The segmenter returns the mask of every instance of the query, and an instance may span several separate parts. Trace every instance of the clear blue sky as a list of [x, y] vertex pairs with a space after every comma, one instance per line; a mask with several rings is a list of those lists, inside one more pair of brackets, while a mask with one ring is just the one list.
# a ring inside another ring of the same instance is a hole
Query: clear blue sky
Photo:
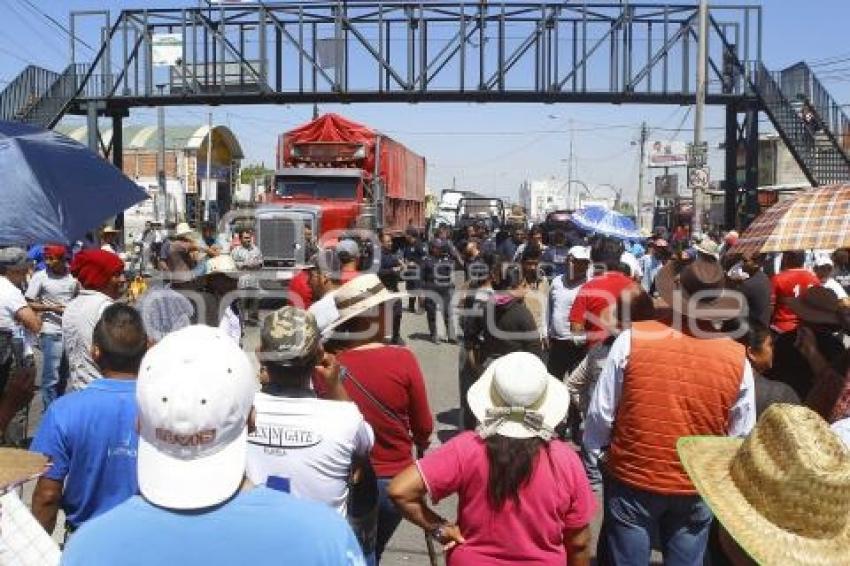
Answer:
[[[337, 112], [386, 132], [429, 159], [428, 185], [435, 189], [447, 188], [455, 178], [459, 187], [514, 197], [522, 180], [565, 175], [570, 119], [574, 126], [575, 177], [591, 185], [610, 183], [623, 188], [627, 199], [633, 198], [637, 179], [638, 149], [629, 143], [637, 137], [640, 122], [645, 119], [651, 127], [676, 129], [682, 124], [679, 140], [690, 140], [693, 114], [681, 107], [655, 107], [631, 105], [421, 104], [355, 104], [346, 106], [322, 105], [320, 110]], [[813, 0], [809, 1], [769, 0], [762, 2], [764, 17], [764, 61], [770, 69], [780, 69], [799, 60], [818, 61], [841, 57], [848, 59], [821, 68], [827, 86], [839, 103], [850, 104], [850, 47], [846, 41], [850, 12], [848, 0]], [[0, 0], [3, 16], [0, 26], [0, 89], [30, 62], [58, 71], [68, 63], [68, 38], [23, 0]], [[229, 125], [240, 138], [248, 162], [262, 161], [272, 165], [277, 134], [311, 118], [311, 106], [221, 106], [213, 108], [215, 122]], [[71, 10], [108, 9], [115, 14], [123, 8], [160, 7], [184, 7], [197, 5], [197, 0], [160, 0], [29, 0], [33, 5], [64, 24]], [[166, 118], [170, 124], [205, 123], [207, 108], [168, 108]], [[719, 109], [709, 109], [706, 120], [707, 138], [714, 147], [722, 140], [723, 112]], [[133, 110], [132, 123], [155, 123], [154, 109]], [[715, 150], [709, 162], [718, 177], [722, 174], [722, 154]], [[674, 133], [658, 131], [652, 138], [663, 138]], [[745, 2], [718, 1], [711, 4], [737, 4]], [[770, 129], [764, 117], [762, 131]]]

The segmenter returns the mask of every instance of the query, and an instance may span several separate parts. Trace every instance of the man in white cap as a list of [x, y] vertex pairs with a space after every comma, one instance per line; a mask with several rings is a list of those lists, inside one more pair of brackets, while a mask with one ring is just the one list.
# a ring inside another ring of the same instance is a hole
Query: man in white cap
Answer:
[[571, 330], [569, 316], [573, 303], [581, 287], [587, 280], [587, 275], [590, 264], [590, 250], [583, 246], [574, 246], [569, 249], [565, 263], [565, 272], [552, 280], [549, 302], [549, 337], [550, 351], [547, 368], [550, 374], [561, 379], [575, 368], [581, 360], [585, 351], [583, 335], [575, 335]]
[[253, 487], [245, 478], [248, 430], [257, 383], [251, 362], [233, 341], [219, 330], [204, 326], [192, 326], [170, 334], [150, 350], [143, 360], [137, 386], [139, 425], [138, 475], [140, 494], [81, 527], [64, 551], [63, 564], [90, 566], [124, 564], [203, 564], [207, 566], [241, 564], [257, 566], [285, 563], [320, 565], [359, 565], [364, 563], [358, 542], [344, 520], [329, 507], [264, 487]]
[[823, 287], [827, 288], [834, 292], [839, 299], [847, 299], [848, 295], [844, 288], [839, 284], [833, 276], [834, 264], [829, 252], [819, 252], [815, 254], [814, 265], [814, 271], [821, 283]]

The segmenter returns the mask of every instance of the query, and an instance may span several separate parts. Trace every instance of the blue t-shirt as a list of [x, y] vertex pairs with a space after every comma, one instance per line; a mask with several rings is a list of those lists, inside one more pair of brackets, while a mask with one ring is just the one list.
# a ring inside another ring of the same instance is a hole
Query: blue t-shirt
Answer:
[[358, 542], [345, 520], [328, 506], [264, 487], [257, 487], [240, 493], [222, 505], [202, 512], [173, 511], [153, 505], [140, 496], [133, 497], [106, 514], [84, 525], [70, 540], [64, 551], [61, 564], [69, 566], [116, 566], [166, 565], [197, 566], [237, 565], [360, 566], [365, 564]]
[[136, 380], [98, 379], [89, 384], [87, 388], [61, 397], [51, 404], [43, 418], [30, 449], [48, 456], [53, 463], [43, 477], [65, 482], [61, 505], [67, 521], [76, 527], [88, 520], [109, 510], [138, 492], [137, 469], [138, 436], [136, 430], [137, 407], [135, 398]]

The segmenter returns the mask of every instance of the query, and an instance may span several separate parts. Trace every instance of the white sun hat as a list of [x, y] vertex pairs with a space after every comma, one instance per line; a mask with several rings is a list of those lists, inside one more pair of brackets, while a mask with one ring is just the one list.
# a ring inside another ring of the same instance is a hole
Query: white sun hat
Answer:
[[245, 353], [223, 331], [207, 326], [197, 325], [185, 328], [168, 335], [148, 351], [141, 364], [136, 393], [139, 410], [138, 482], [142, 495], [156, 505], [171, 509], [199, 509], [219, 504], [234, 495], [243, 480], [247, 454], [247, 421], [258, 386], [251, 363]]
[[562, 382], [548, 373], [546, 367], [538, 357], [527, 352], [514, 352], [497, 359], [487, 367], [483, 374], [468, 390], [467, 399], [471, 410], [480, 424], [478, 430], [480, 435], [485, 438], [494, 434], [514, 438], [528, 438], [539, 437], [547, 441], [553, 437], [555, 428], [567, 415], [570, 399], [568, 390]]
[[322, 332], [326, 335], [344, 323], [364, 313], [370, 309], [391, 300], [404, 298], [408, 296], [406, 292], [389, 292], [376, 274], [364, 274], [356, 277], [335, 290], [333, 294], [336, 308], [338, 312], [338, 318], [326, 326]]

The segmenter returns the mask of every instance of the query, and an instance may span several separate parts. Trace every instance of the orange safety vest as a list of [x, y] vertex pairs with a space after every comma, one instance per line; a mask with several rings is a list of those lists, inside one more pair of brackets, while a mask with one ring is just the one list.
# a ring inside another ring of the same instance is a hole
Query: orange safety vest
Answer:
[[729, 413], [738, 396], [743, 376], [745, 353], [743, 346], [726, 337], [707, 339], [693, 338], [656, 321], [636, 322], [632, 328], [631, 351], [625, 371], [621, 397], [616, 414], [607, 468], [614, 478], [635, 488], [664, 495], [691, 495], [697, 493], [677, 456], [676, 443], [681, 436], [702, 435], [722, 436], [727, 434]]

